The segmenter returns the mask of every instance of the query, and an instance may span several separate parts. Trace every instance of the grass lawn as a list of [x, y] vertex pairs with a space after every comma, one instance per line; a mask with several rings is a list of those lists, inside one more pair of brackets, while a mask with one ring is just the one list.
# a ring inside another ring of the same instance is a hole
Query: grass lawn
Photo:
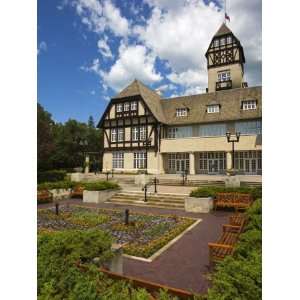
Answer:
[[148, 258], [194, 223], [196, 220], [191, 218], [181, 217], [174, 215], [155, 215], [136, 213], [130, 213], [129, 225], [124, 224], [125, 215], [123, 211], [116, 210], [98, 209], [89, 208], [77, 206], [61, 206], [57, 217], [54, 208], [38, 210], [38, 231], [57, 231], [73, 229], [80, 230], [85, 230], [93, 228], [98, 228], [102, 230], [107, 231], [112, 235], [115, 242], [123, 244], [125, 243], [124, 250], [126, 254], [132, 255], [140, 257]]

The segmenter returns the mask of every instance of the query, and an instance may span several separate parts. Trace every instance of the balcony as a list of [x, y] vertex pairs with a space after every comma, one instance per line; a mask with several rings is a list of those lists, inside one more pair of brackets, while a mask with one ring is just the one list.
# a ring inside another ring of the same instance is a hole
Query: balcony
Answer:
[[229, 89], [233, 88], [232, 87], [232, 80], [225, 80], [227, 81], [222, 81], [216, 82], [216, 91], [224, 90]]

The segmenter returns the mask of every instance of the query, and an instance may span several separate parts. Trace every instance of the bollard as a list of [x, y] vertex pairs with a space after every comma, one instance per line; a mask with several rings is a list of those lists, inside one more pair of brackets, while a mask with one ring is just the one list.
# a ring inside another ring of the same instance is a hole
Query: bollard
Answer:
[[144, 187], [144, 202], [147, 202], [147, 183]]
[[113, 174], [114, 169], [112, 169], [111, 173], [112, 175], [112, 179], [114, 176], [114, 172]]
[[55, 212], [58, 217], [59, 214], [59, 203], [55, 203]]
[[125, 225], [128, 225], [129, 223], [129, 209], [126, 209], [125, 212]]
[[107, 170], [106, 175], [106, 181], [108, 181], [109, 172]]

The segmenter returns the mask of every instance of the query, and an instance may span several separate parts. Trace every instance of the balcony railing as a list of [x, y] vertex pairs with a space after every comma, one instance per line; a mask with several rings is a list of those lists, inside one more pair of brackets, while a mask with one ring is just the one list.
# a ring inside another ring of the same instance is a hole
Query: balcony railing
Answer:
[[228, 80], [226, 81], [222, 81], [216, 82], [216, 91], [230, 89], [232, 88], [232, 80]]

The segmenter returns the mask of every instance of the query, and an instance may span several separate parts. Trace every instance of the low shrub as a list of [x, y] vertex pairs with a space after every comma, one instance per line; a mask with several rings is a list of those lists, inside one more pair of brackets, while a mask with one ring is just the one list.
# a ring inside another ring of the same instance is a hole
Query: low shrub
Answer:
[[79, 183], [70, 181], [66, 180], [63, 180], [65, 181], [50, 182], [46, 182], [39, 184], [38, 183], [37, 189], [40, 190], [45, 190], [58, 189], [68, 189], [73, 188]]
[[65, 179], [67, 172], [63, 170], [50, 170], [52, 171], [48, 171], [38, 172], [37, 177], [37, 181], [38, 183], [49, 182], [63, 181]]
[[96, 182], [91, 182], [81, 183], [85, 190], [92, 191], [98, 191], [112, 189], [118, 189], [119, 187], [120, 186], [116, 183], [108, 181], [100, 181]]
[[231, 188], [221, 187], [211, 186], [209, 187], [200, 187], [192, 191], [191, 190], [190, 196], [193, 197], [215, 197], [217, 193], [229, 192], [244, 193], [250, 193], [253, 197], [254, 199], [261, 198], [261, 187], [256, 187], [252, 188], [250, 187], [243, 187]]

